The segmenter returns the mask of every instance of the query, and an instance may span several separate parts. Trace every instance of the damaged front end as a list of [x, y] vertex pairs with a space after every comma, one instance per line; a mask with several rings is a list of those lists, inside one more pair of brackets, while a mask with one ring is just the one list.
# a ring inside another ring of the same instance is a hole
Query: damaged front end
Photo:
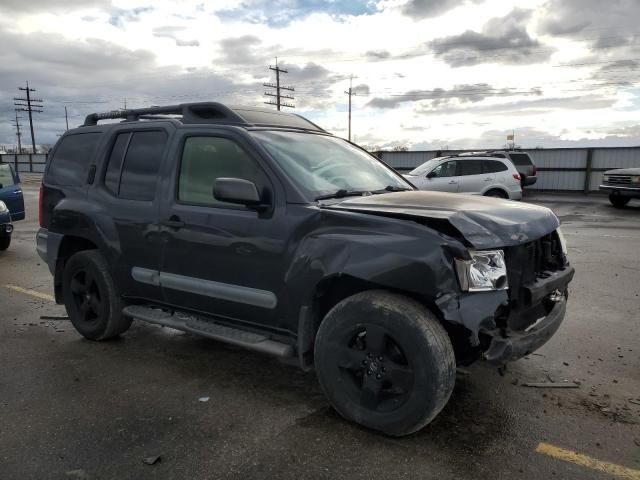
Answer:
[[[462, 325], [471, 333], [469, 339], [471, 348], [480, 353], [484, 359], [495, 364], [501, 364], [521, 358], [535, 351], [550, 339], [560, 326], [566, 312], [567, 288], [575, 273], [573, 268], [568, 264], [560, 231], [555, 231], [536, 240], [490, 253], [503, 252], [505, 280], [499, 275], [500, 269], [495, 268], [493, 274], [496, 283], [480, 288], [469, 286], [468, 270], [457, 268], [461, 288], [466, 291], [460, 294], [450, 293], [443, 295], [435, 300], [446, 321]], [[473, 259], [464, 260], [467, 264]], [[499, 264], [499, 257], [495, 264]]]

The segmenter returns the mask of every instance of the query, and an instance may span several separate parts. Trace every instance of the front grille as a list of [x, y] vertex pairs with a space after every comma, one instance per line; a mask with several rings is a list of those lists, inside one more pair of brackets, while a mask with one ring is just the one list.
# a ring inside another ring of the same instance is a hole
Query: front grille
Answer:
[[562, 268], [565, 264], [565, 260], [559, 238], [556, 231], [537, 240], [507, 249], [507, 262], [508, 276], [510, 285], [520, 286], [548, 276], [548, 272], [556, 271]]
[[557, 233], [554, 232], [534, 241], [505, 249], [505, 253], [509, 286], [509, 314], [507, 322], [508, 326], [516, 330], [523, 330], [545, 314], [545, 305], [531, 305], [530, 298], [523, 287], [541, 279], [549, 277], [551, 272], [563, 269], [566, 264], [566, 259], [562, 251], [562, 247]]
[[631, 176], [629, 175], [609, 175], [606, 184], [613, 185], [629, 185], [632, 183], [631, 180]]

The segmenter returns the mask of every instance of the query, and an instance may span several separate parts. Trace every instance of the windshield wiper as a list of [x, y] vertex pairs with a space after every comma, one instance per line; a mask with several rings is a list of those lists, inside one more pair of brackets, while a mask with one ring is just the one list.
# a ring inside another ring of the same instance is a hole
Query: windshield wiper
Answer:
[[371, 191], [372, 194], [380, 194], [388, 192], [389, 192], [412, 191], [413, 189], [406, 187], [397, 186], [391, 185], [389, 185], [382, 189]]
[[340, 189], [335, 192], [318, 196], [314, 199], [317, 201], [320, 200], [336, 198], [342, 198], [350, 196], [359, 196], [368, 195], [372, 192], [367, 191], [357, 190]]

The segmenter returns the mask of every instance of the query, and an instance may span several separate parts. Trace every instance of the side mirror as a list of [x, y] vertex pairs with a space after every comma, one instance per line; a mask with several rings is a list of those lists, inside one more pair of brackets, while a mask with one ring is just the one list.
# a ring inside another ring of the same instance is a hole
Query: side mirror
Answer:
[[436, 177], [438, 175], [435, 172], [435, 170], [432, 170], [432, 171], [428, 173], [426, 177], [429, 179]]
[[213, 188], [213, 197], [220, 201], [239, 204], [256, 207], [261, 205], [261, 199], [256, 186], [253, 182], [247, 180], [235, 178], [217, 178]]

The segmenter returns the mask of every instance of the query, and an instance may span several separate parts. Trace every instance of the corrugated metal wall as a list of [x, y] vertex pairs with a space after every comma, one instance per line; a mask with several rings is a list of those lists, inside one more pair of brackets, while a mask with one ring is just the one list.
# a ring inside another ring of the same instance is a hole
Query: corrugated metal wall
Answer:
[[[597, 191], [604, 171], [609, 169], [618, 168], [640, 167], [640, 146], [630, 148], [570, 148], [527, 150], [538, 168], [538, 179], [536, 184], [529, 188], [545, 190], [583, 191], [588, 170], [589, 149], [591, 151], [591, 162], [589, 178], [587, 182], [589, 191]], [[437, 151], [425, 151], [421, 152], [380, 152], [379, 157], [389, 165], [400, 170], [409, 170], [436, 156]], [[458, 153], [463, 151], [442, 151], [441, 156]]]

